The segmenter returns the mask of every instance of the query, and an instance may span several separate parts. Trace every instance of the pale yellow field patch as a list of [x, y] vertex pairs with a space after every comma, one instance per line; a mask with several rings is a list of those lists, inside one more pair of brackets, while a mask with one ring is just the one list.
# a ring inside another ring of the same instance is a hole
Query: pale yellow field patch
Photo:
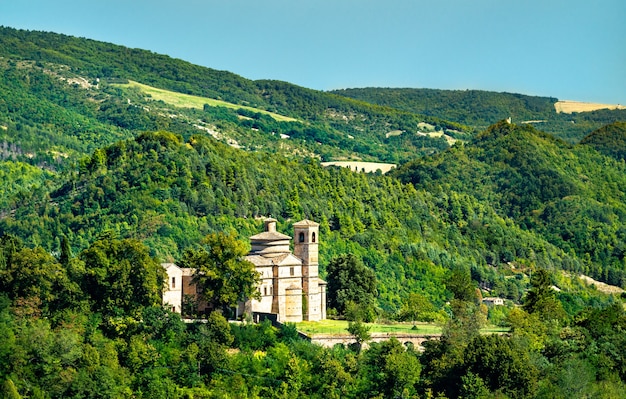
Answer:
[[235, 104], [220, 100], [213, 99], [205, 97], [191, 95], [170, 91], [153, 87], [129, 80], [129, 84], [116, 84], [117, 86], [128, 87], [136, 87], [143, 93], [150, 96], [153, 100], [162, 101], [168, 104], [176, 107], [185, 108], [203, 109], [205, 104], [215, 107], [219, 106], [234, 109], [243, 109], [262, 114], [268, 115], [278, 121], [298, 121], [296, 119], [278, 114], [268, 111], [252, 107]]
[[605, 104], [584, 102], [570, 101], [559, 101], [554, 104], [557, 113], [565, 113], [570, 114], [574, 112], [588, 112], [603, 109], [608, 109], [612, 110], [619, 109], [626, 109], [626, 107], [618, 104]]
[[367, 173], [372, 172], [376, 172], [379, 168], [383, 174], [386, 173], [397, 166], [395, 164], [385, 163], [366, 162], [354, 161], [333, 161], [331, 162], [322, 162], [321, 165], [324, 166], [336, 166], [345, 167], [357, 172], [364, 171]]
[[579, 278], [589, 285], [594, 285], [598, 291], [608, 294], [620, 294], [626, 292], [622, 288], [615, 286], [610, 285], [596, 280], [588, 276], [580, 274]]

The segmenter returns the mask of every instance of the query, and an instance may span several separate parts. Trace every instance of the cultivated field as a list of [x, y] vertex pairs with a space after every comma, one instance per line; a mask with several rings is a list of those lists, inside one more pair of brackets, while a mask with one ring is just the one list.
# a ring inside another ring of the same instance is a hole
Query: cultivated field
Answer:
[[382, 163], [369, 162], [347, 161], [334, 161], [332, 162], [322, 162], [321, 165], [324, 166], [337, 166], [350, 168], [352, 170], [358, 172], [362, 171], [369, 172], [376, 172], [379, 168], [383, 174], [396, 167], [396, 164]]
[[128, 84], [120, 84], [117, 86], [128, 87], [136, 87], [143, 93], [150, 96], [151, 99], [164, 102], [175, 107], [188, 108], [203, 109], [205, 104], [216, 107], [218, 106], [233, 109], [244, 109], [254, 112], [268, 115], [278, 121], [297, 121], [296, 119], [288, 117], [271, 112], [256, 108], [231, 103], [219, 100], [204, 97], [185, 94], [161, 89], [146, 85], [130, 80]]
[[588, 112], [597, 110], [602, 109], [626, 109], [626, 107], [618, 104], [619, 105], [604, 104], [583, 102], [571, 101], [559, 101], [554, 104], [557, 113], [565, 113], [570, 114], [574, 112]]

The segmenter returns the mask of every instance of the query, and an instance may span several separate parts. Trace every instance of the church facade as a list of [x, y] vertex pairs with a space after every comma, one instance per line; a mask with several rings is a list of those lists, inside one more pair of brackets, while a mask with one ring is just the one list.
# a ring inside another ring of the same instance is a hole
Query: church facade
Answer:
[[[271, 218], [264, 221], [264, 231], [251, 237], [250, 236], [251, 252], [244, 258], [253, 264], [260, 277], [260, 282], [257, 288], [261, 299], [252, 299], [238, 305], [238, 314], [244, 313], [274, 315], [279, 322], [319, 321], [326, 318], [326, 282], [320, 279], [318, 272], [319, 224], [308, 219], [293, 224], [294, 232], [293, 253], [290, 249], [291, 237], [276, 231], [276, 220]], [[179, 268], [175, 264], [162, 264], [168, 275], [168, 285], [163, 294], [163, 303], [180, 313], [183, 298], [189, 295], [196, 295], [192, 281], [193, 271]], [[181, 282], [176, 286], [177, 278]]]

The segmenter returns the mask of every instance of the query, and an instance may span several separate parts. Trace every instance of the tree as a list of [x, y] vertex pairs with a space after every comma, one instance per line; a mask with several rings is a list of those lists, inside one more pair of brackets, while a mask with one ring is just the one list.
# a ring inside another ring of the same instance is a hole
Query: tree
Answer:
[[562, 319], [565, 315], [562, 305], [555, 297], [555, 292], [552, 288], [551, 278], [548, 271], [544, 269], [538, 269], [531, 275], [531, 288], [527, 293], [523, 301], [523, 309], [530, 314], [537, 313], [541, 319], [548, 320], [557, 320]]
[[138, 312], [144, 307], [160, 305], [165, 271], [156, 260], [150, 257], [147, 247], [135, 239], [123, 239], [105, 238], [95, 242], [78, 256], [85, 264], [85, 276], [83, 282], [83, 291], [90, 296], [93, 310], [103, 312], [110, 315], [117, 315], [121, 312], [126, 314]]
[[241, 301], [258, 296], [259, 294], [256, 288], [259, 282], [259, 276], [252, 263], [243, 259], [248, 252], [245, 245], [236, 239], [233, 234], [215, 233], [208, 235], [203, 239], [199, 248], [186, 250], [179, 264], [183, 267], [195, 269], [193, 280], [197, 286], [200, 294], [214, 309], [225, 310]]
[[415, 326], [415, 320], [433, 322], [438, 316], [437, 311], [433, 304], [423, 295], [418, 293], [411, 293], [407, 299], [406, 299], [400, 312], [400, 316], [402, 320], [411, 320]]
[[367, 341], [371, 338], [370, 327], [369, 327], [359, 320], [354, 321], [350, 321], [347, 330], [350, 334], [354, 336], [356, 343], [357, 353], [361, 350], [363, 343]]
[[492, 334], [494, 335], [476, 336], [467, 347], [464, 354], [464, 369], [481, 378], [492, 391], [501, 390], [512, 398], [532, 397], [537, 387], [538, 371], [531, 360], [530, 354], [523, 344], [518, 339]]
[[373, 310], [377, 294], [376, 281], [376, 276], [372, 270], [363, 265], [360, 259], [352, 254], [338, 255], [330, 261], [327, 267], [328, 297], [330, 307], [335, 309], [341, 314], [345, 314], [351, 301], [364, 310], [364, 321], [370, 321], [373, 317]]
[[477, 299], [476, 290], [472, 282], [470, 272], [460, 267], [456, 267], [451, 272], [448, 280], [446, 286], [453, 294], [455, 299], [468, 302], [476, 302]]
[[420, 378], [421, 368], [417, 353], [410, 349], [405, 348], [396, 338], [392, 338], [378, 343], [373, 342], [365, 352], [363, 358], [365, 378], [368, 387], [367, 391], [369, 397], [376, 397], [376, 394], [389, 398], [410, 397], [415, 394], [415, 385]]

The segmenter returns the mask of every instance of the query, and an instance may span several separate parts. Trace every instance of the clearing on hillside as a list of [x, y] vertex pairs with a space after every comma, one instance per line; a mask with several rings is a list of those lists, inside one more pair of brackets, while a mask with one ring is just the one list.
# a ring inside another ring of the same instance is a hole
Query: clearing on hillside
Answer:
[[144, 94], [148, 95], [154, 100], [159, 100], [176, 107], [187, 108], [203, 109], [205, 104], [215, 107], [219, 106], [234, 109], [243, 109], [262, 114], [268, 115], [278, 121], [298, 121], [295, 119], [268, 111], [252, 107], [235, 104], [205, 97], [190, 95], [161, 89], [146, 85], [133, 81], [128, 81], [128, 84], [115, 84], [124, 87], [135, 87], [140, 89]]
[[570, 114], [574, 112], [588, 112], [597, 110], [602, 109], [608, 109], [612, 110], [619, 109], [626, 109], [626, 107], [618, 104], [616, 105], [584, 102], [570, 101], [559, 101], [554, 104], [557, 113], [565, 113]]
[[594, 285], [598, 291], [602, 292], [606, 294], [620, 294], [626, 292], [622, 288], [615, 286], [610, 285], [596, 280], [588, 276], [580, 274], [579, 278], [589, 285]]
[[376, 172], [379, 168], [383, 174], [396, 167], [396, 164], [384, 163], [367, 162], [351, 161], [334, 161], [332, 162], [322, 162], [321, 165], [324, 166], [335, 166], [346, 167], [356, 172], [364, 171], [365, 173]]

